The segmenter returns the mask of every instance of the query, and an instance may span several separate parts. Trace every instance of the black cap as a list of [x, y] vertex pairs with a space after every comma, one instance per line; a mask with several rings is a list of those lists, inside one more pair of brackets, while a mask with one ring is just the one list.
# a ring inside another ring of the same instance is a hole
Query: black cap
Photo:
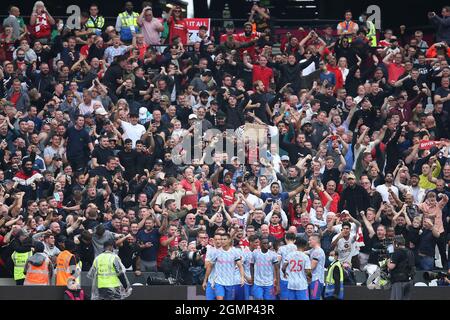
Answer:
[[42, 242], [38, 241], [34, 243], [34, 246], [35, 252], [40, 252], [40, 253], [44, 252], [45, 248], [44, 244]]
[[226, 24], [225, 28], [228, 29], [234, 29], [234, 25], [231, 21], [230, 23]]
[[226, 114], [222, 111], [219, 110], [217, 113], [217, 117], [218, 119], [222, 119], [226, 118]]
[[207, 69], [203, 71], [202, 76], [212, 76], [212, 74], [211, 70]]
[[[202, 97], [208, 98], [210, 96], [208, 91], [204, 90], [205, 91], [201, 91], [199, 95], [202, 99]], [[202, 74], [205, 75], [205, 73]]]
[[160, 159], [158, 159], [155, 161], [155, 165], [158, 164], [158, 165], [162, 165], [163, 163], [164, 162]]

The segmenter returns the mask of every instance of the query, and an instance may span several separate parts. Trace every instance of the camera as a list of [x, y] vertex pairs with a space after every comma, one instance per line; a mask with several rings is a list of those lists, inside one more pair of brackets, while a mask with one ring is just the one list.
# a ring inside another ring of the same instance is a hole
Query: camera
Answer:
[[437, 280], [443, 280], [447, 278], [449, 278], [450, 275], [446, 273], [442, 272], [436, 272], [426, 271], [428, 272], [424, 272], [423, 276], [424, 280], [428, 281]]
[[203, 249], [195, 251], [180, 251], [182, 250], [177, 251], [175, 255], [175, 259], [182, 260], [187, 260], [191, 262], [195, 262], [198, 258], [200, 256], [206, 253], [206, 248]]

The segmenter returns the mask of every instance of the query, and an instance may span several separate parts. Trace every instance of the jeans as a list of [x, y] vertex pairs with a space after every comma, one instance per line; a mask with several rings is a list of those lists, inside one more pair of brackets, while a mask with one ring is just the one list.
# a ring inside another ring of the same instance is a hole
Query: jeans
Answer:
[[446, 250], [447, 240], [447, 236], [445, 232], [443, 234], [442, 232], [436, 242], [439, 252], [441, 259], [442, 264], [442, 268], [447, 269], [448, 265], [447, 253]]
[[157, 265], [156, 261], [146, 261], [141, 259], [140, 261], [141, 271], [144, 272], [157, 272]]
[[430, 271], [434, 269], [434, 257], [425, 256], [421, 256], [419, 257], [420, 261], [420, 269], [423, 271]]

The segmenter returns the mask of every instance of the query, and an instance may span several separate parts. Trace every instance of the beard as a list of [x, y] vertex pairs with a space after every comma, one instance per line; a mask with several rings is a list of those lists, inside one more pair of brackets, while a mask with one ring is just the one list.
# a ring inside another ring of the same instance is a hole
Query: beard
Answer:
[[31, 168], [25, 168], [23, 169], [24, 173], [28, 176], [31, 176], [33, 171], [33, 169]]

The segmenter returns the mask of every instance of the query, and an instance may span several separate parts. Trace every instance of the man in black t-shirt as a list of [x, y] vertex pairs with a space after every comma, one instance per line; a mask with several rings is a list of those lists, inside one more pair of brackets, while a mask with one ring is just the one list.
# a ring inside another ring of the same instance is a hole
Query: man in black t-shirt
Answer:
[[410, 250], [405, 248], [405, 240], [402, 236], [395, 240], [395, 250], [388, 263], [388, 269], [390, 270], [392, 286], [390, 300], [411, 300], [411, 293], [413, 285], [413, 279], [415, 272], [414, 254]]
[[450, 82], [449, 78], [442, 78], [441, 83], [441, 87], [437, 88], [435, 92], [434, 99], [435, 103], [443, 103], [444, 107], [444, 110], [448, 112], [450, 111], [450, 92], [449, 85], [450, 87]]
[[95, 168], [99, 166], [100, 165], [105, 165], [109, 157], [113, 157], [114, 156], [114, 152], [113, 151], [109, 146], [110, 146], [109, 139], [107, 136], [102, 136], [99, 141], [99, 143], [94, 149], [92, 153], [91, 160], [92, 167]]
[[85, 168], [87, 167], [87, 163], [89, 160], [89, 152], [93, 150], [93, 145], [91, 141], [88, 133], [85, 129], [85, 120], [83, 116], [79, 115], [76, 119], [75, 125], [68, 128], [64, 136], [66, 140], [67, 148], [67, 158], [71, 166], [74, 171]]

